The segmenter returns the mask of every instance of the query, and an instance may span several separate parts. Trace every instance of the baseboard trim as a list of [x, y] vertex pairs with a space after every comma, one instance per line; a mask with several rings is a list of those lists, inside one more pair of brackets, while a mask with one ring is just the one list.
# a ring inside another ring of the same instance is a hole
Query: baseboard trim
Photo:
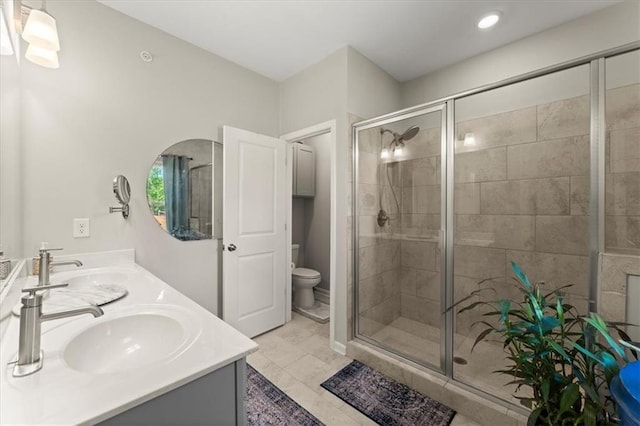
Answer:
[[319, 301], [328, 305], [330, 305], [330, 291], [323, 288], [315, 287], [313, 290], [315, 299]]
[[335, 341], [333, 341], [331, 345], [332, 349], [337, 352], [344, 356], [346, 356], [347, 349], [345, 345], [339, 342]]

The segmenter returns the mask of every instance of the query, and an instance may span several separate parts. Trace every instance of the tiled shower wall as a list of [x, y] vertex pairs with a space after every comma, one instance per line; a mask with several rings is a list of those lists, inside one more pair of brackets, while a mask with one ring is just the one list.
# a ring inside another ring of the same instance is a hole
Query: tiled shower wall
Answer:
[[607, 147], [606, 167], [605, 242], [606, 252], [619, 252], [639, 256], [640, 252], [640, 84], [632, 85], [608, 90], [606, 98]]
[[[490, 297], [521, 297], [512, 281], [511, 261], [518, 263], [531, 279], [544, 281], [552, 286], [574, 283], [568, 291], [570, 300], [582, 311], [587, 309], [589, 170], [589, 96], [581, 96], [527, 108], [456, 123], [455, 216], [455, 266], [456, 300], [474, 290], [481, 279], [494, 278], [491, 284], [498, 292]], [[404, 161], [390, 163], [390, 174], [402, 210], [399, 216], [379, 162], [381, 138], [378, 128], [360, 132], [359, 178], [360, 238], [360, 309], [362, 330], [367, 335], [401, 316], [438, 327], [441, 312], [439, 264], [440, 194], [440, 129], [423, 129], [408, 143]], [[640, 252], [640, 84], [608, 90], [607, 96], [606, 193], [606, 245], [608, 251]], [[380, 229], [375, 221], [379, 206], [380, 183], [384, 186], [382, 205], [393, 218], [389, 226]], [[479, 314], [462, 314], [457, 317], [458, 332], [465, 332]], [[476, 145], [464, 146], [465, 133], [474, 133]]]
[[[359, 132], [358, 178], [359, 230], [359, 298], [360, 332], [365, 335], [372, 335], [400, 316], [400, 286], [399, 281], [400, 259], [400, 241], [394, 237], [394, 231], [398, 220], [397, 209], [391, 197], [388, 185], [383, 191], [383, 205], [392, 218], [391, 225], [385, 228], [378, 227], [376, 219], [380, 206], [381, 185], [387, 185], [386, 176], [380, 175], [381, 169], [379, 164], [382, 138], [379, 127]], [[397, 177], [399, 165], [392, 165], [389, 172]]]

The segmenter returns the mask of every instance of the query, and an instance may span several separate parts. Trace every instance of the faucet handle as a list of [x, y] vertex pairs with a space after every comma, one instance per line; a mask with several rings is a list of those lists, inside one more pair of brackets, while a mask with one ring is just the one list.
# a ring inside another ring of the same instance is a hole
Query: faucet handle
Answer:
[[22, 289], [22, 292], [27, 292], [34, 296], [37, 291], [52, 289], [55, 288], [67, 287], [70, 284], [66, 283], [61, 283], [59, 284], [54, 284], [42, 286], [31, 287], [27, 287]]
[[39, 249], [39, 253], [47, 253], [51, 251], [60, 251], [64, 249], [62, 248], [52, 248], [42, 247]]

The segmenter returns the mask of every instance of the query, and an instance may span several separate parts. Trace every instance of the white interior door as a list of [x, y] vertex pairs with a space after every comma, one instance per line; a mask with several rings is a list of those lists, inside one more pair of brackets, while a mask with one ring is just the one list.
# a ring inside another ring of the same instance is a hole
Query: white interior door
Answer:
[[223, 126], [224, 171], [223, 234], [223, 319], [248, 337], [253, 337], [285, 323], [285, 302], [287, 263], [286, 225], [287, 211], [286, 141], [231, 127]]

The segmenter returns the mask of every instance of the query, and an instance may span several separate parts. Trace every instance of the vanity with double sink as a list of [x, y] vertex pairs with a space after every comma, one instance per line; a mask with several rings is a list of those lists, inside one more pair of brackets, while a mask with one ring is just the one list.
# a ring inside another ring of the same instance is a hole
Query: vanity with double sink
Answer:
[[[0, 293], [0, 361], [2, 365], [0, 424], [98, 424], [113, 425], [136, 424], [205, 424], [228, 425], [245, 423], [246, 356], [257, 349], [257, 344], [135, 263], [134, 250], [119, 251], [71, 256], [83, 263], [83, 267], [64, 266], [50, 276], [50, 290], [32, 290], [26, 298], [23, 289], [38, 288], [38, 276], [28, 275], [26, 260], [19, 264], [10, 281]], [[31, 320], [16, 315], [25, 304], [35, 304], [38, 296], [42, 301], [42, 318], [52, 319], [39, 324], [40, 348], [35, 348], [36, 342], [20, 342], [20, 333], [33, 332]], [[98, 308], [82, 309], [97, 297], [107, 302], [111, 293], [114, 299]], [[18, 367], [19, 347], [31, 349], [33, 360], [22, 352], [23, 365]], [[55, 314], [75, 310], [73, 317]]]

